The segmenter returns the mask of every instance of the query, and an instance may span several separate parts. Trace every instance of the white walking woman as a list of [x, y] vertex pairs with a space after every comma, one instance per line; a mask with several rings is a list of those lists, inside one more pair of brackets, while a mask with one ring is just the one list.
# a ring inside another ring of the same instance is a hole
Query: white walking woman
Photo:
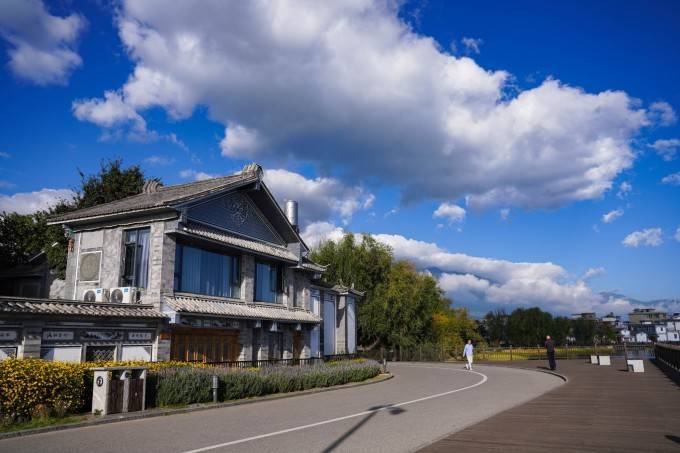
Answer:
[[464, 356], [467, 360], [465, 367], [467, 370], [472, 370], [473, 356], [473, 349], [472, 340], [468, 340], [468, 341], [464, 348], [463, 354]]

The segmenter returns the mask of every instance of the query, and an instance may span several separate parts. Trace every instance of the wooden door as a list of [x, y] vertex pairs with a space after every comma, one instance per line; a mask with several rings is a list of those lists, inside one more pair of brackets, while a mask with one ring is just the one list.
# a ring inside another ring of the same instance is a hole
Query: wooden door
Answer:
[[171, 345], [171, 354], [172, 360], [185, 361], [215, 362], [237, 361], [241, 352], [241, 346], [238, 341], [239, 337], [239, 331], [212, 329], [183, 329], [175, 329], [172, 334]]
[[300, 359], [304, 345], [304, 338], [303, 333], [299, 331], [295, 331], [293, 334], [293, 359]]
[[118, 379], [113, 379], [109, 382], [108, 393], [108, 401], [107, 414], [121, 413], [123, 409], [123, 405], [124, 389], [125, 381]]
[[143, 407], [144, 387], [144, 379], [129, 379], [128, 409], [128, 412], [141, 411]]

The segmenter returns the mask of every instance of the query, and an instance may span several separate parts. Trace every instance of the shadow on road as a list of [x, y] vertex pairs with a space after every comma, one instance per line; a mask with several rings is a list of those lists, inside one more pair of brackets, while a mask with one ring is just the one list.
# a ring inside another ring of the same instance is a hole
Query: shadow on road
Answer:
[[389, 404], [387, 405], [375, 406], [368, 409], [371, 412], [364, 417], [356, 424], [325, 449], [323, 451], [324, 453], [328, 453], [333, 451], [352, 435], [356, 432], [373, 417], [380, 412], [387, 412], [393, 415], [398, 415], [407, 411], [399, 407], [394, 407]]

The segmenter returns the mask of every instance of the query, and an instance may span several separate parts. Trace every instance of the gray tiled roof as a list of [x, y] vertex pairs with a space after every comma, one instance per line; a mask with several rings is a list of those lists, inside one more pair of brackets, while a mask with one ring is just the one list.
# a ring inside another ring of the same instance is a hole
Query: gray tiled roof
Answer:
[[91, 317], [112, 317], [135, 318], [164, 318], [163, 314], [150, 305], [132, 304], [97, 303], [78, 301], [70, 301], [55, 299], [47, 299], [8, 297], [2, 296], [0, 300], [0, 315], [5, 314], [69, 315]]
[[205, 226], [193, 223], [189, 223], [183, 227], [181, 231], [216, 241], [239, 248], [253, 251], [257, 253], [296, 262], [298, 261], [298, 256], [286, 248], [277, 246], [270, 244], [244, 238], [237, 236], [218, 230], [213, 229]]
[[82, 209], [51, 218], [49, 222], [62, 222], [71, 220], [137, 211], [142, 210], [167, 207], [201, 197], [211, 193], [252, 181], [258, 180], [258, 174], [254, 172], [241, 172], [233, 175], [201, 181], [158, 188], [155, 192], [143, 193], [108, 203]]
[[320, 323], [321, 318], [306, 310], [300, 309], [289, 309], [280, 305], [274, 304], [249, 303], [209, 298], [191, 295], [183, 295], [177, 294], [173, 296], [166, 296], [164, 301], [171, 310], [181, 313], [192, 313], [214, 315], [245, 319], [253, 319], [311, 323]]
[[328, 266], [324, 266], [316, 263], [304, 257], [301, 263], [301, 267], [310, 270], [321, 273], [326, 272]]

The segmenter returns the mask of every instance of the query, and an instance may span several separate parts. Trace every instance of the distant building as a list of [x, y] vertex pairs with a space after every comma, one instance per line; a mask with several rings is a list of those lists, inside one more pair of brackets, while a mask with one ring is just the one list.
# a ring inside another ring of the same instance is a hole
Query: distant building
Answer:
[[592, 321], [597, 321], [597, 317], [595, 313], [591, 312], [584, 312], [586, 313], [572, 314], [572, 319], [580, 319]]
[[633, 312], [629, 313], [629, 320], [631, 325], [639, 325], [645, 323], [665, 323], [668, 318], [668, 314], [665, 312], [657, 310], [653, 308], [637, 308], [633, 310]]

